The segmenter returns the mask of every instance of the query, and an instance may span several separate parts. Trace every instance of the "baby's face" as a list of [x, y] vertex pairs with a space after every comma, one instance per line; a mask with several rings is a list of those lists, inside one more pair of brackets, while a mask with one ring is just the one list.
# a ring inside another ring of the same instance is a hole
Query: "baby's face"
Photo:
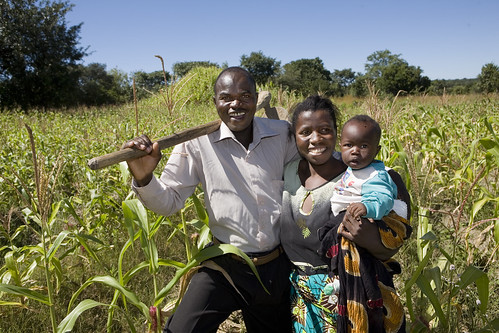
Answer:
[[353, 169], [361, 169], [369, 165], [373, 161], [379, 150], [379, 141], [376, 136], [372, 124], [366, 122], [350, 121], [343, 127], [341, 135], [340, 146], [343, 162]]

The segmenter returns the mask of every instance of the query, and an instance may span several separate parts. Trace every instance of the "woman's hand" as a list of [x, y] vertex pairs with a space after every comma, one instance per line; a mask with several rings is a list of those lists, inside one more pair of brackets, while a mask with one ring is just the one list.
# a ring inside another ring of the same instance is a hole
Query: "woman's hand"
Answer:
[[369, 251], [372, 255], [381, 260], [387, 260], [397, 253], [397, 250], [391, 250], [386, 248], [381, 242], [379, 231], [377, 226], [374, 222], [364, 218], [358, 219], [347, 211], [346, 211], [342, 222], [343, 228], [337, 232], [342, 236], [350, 240]]
[[134, 178], [138, 186], [145, 186], [150, 182], [153, 176], [153, 172], [161, 159], [161, 153], [157, 142], [153, 143], [150, 140], [146, 135], [142, 135], [126, 142], [122, 145], [122, 149], [135, 147], [136, 148], [147, 152], [147, 155], [131, 160], [127, 160], [128, 167]]

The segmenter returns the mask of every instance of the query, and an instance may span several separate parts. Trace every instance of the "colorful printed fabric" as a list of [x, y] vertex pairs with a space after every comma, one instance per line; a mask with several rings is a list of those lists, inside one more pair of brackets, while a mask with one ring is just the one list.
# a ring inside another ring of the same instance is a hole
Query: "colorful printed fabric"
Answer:
[[[331, 259], [331, 271], [339, 276], [341, 288], [339, 293], [337, 327], [337, 332], [388, 332], [392, 333], [405, 332], [405, 319], [403, 306], [395, 290], [393, 283], [393, 274], [400, 273], [400, 266], [394, 259], [383, 262], [375, 258], [367, 251], [347, 239], [340, 236], [339, 231], [344, 226], [341, 222], [343, 218], [343, 213], [330, 221], [319, 232], [319, 237], [322, 241], [321, 253]], [[410, 236], [412, 229], [407, 220], [392, 212], [381, 220], [375, 220], [380, 232], [381, 240], [385, 247], [395, 249], [401, 246], [404, 240]]]
[[293, 331], [296, 333], [313, 333], [317, 332], [336, 333], [336, 319], [338, 315], [337, 308], [339, 282], [336, 277], [330, 277], [326, 274], [301, 275], [294, 269], [290, 276], [291, 286], [291, 303], [292, 309]]

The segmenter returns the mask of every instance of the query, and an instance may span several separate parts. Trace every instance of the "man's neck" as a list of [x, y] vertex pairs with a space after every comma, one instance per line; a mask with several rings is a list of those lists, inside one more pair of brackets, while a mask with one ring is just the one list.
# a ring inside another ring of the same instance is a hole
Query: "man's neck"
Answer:
[[253, 121], [252, 124], [242, 131], [237, 132], [233, 132], [237, 140], [248, 150], [250, 144], [253, 140]]

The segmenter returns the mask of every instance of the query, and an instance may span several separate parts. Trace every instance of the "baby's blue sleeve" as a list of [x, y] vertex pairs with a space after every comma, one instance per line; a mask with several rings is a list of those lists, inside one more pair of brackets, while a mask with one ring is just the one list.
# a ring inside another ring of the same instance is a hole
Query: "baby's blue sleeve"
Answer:
[[361, 202], [366, 206], [367, 214], [363, 217], [379, 220], [386, 215], [392, 210], [395, 198], [397, 197], [397, 187], [389, 175], [385, 170], [378, 170], [378, 173], [372, 178], [364, 183], [361, 190], [362, 195]]

